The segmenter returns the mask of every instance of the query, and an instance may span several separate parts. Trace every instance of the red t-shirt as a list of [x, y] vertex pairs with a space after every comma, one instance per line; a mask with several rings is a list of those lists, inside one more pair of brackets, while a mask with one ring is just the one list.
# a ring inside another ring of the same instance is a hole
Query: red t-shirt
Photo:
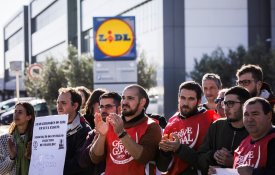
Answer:
[[[106, 139], [107, 156], [106, 163], [105, 175], [111, 175], [109, 174], [116, 175], [131, 174], [140, 175], [144, 175], [145, 173], [145, 164], [142, 164], [134, 160], [134, 159], [129, 153], [115, 133], [112, 126], [110, 124]], [[139, 144], [140, 140], [145, 133], [149, 125], [155, 122], [152, 119], [148, 118], [145, 121], [133, 127], [125, 129], [128, 135]]]
[[[199, 146], [200, 146], [211, 123], [221, 117], [214, 111], [212, 110], [206, 110], [205, 112], [201, 113], [198, 114], [185, 119], [180, 118], [178, 112], [171, 117], [164, 131], [164, 134], [176, 133], [178, 136], [180, 140], [181, 144], [183, 144], [187, 145], [191, 148], [197, 150]], [[171, 167], [168, 171], [168, 175], [176, 175], [185, 170], [189, 165], [184, 161], [179, 158], [175, 155], [173, 158], [173, 163]]]
[[275, 133], [270, 133], [272, 134], [269, 134], [263, 138], [253, 143], [252, 141], [251, 143], [251, 136], [246, 137], [241, 143], [239, 147], [235, 150], [234, 155], [234, 161], [233, 168], [237, 169], [240, 166], [250, 166], [254, 168], [258, 168], [265, 167], [267, 162], [267, 150], [268, 144], [271, 139], [275, 138]]

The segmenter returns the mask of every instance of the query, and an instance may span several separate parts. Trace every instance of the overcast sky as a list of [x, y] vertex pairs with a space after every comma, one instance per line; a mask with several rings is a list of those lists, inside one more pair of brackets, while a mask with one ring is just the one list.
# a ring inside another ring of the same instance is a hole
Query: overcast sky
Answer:
[[3, 65], [3, 56], [4, 58], [3, 51], [3, 28], [8, 21], [13, 17], [21, 10], [23, 5], [28, 3], [31, 0], [0, 0], [0, 79], [1, 77], [2, 79], [4, 70]]

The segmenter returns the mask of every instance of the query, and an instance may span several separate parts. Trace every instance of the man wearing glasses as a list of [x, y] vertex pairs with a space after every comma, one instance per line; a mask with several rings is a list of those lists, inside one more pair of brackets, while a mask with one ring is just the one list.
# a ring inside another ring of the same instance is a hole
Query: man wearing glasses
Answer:
[[233, 164], [233, 156], [234, 150], [238, 147], [241, 142], [248, 134], [244, 127], [242, 119], [243, 119], [242, 109], [244, 102], [250, 98], [249, 92], [243, 87], [235, 86], [226, 91], [225, 94], [224, 100], [222, 103], [226, 117], [227, 118], [222, 118], [216, 121], [211, 125], [203, 142], [199, 148], [197, 156], [197, 164], [199, 168], [202, 172], [202, 174], [207, 174], [209, 165], [209, 174], [214, 174], [215, 170], [212, 166], [217, 166], [225, 168], [232, 168]]
[[260, 96], [262, 84], [263, 82], [263, 73], [261, 67], [254, 65], [248, 64], [250, 65], [243, 65], [238, 71], [237, 69], [236, 77], [237, 75], [237, 80], [236, 84], [245, 88], [248, 90], [252, 97], [259, 96]]
[[267, 99], [271, 105], [273, 110], [273, 124], [275, 124], [275, 97], [272, 92], [270, 87], [267, 83], [263, 82], [263, 73], [262, 68], [256, 65], [248, 64], [250, 65], [243, 65], [239, 70], [238, 69], [236, 74], [237, 80], [237, 85], [241, 86], [247, 89], [251, 95], [251, 97], [261, 97]]
[[[86, 141], [81, 150], [81, 153], [79, 157], [78, 157], [81, 167], [85, 168], [88, 167], [93, 167], [92, 170], [91, 175], [98, 175], [102, 174], [105, 170], [105, 160], [100, 163], [96, 165], [93, 164], [89, 155], [90, 149], [92, 145], [92, 144], [98, 136], [98, 134], [94, 128], [88, 135], [86, 139]], [[99, 107], [100, 114], [104, 122], [105, 120], [106, 122], [106, 117], [110, 115], [112, 113], [120, 114], [121, 112], [121, 97], [118, 93], [114, 92], [104, 92], [99, 98], [99, 104], [98, 109]]]

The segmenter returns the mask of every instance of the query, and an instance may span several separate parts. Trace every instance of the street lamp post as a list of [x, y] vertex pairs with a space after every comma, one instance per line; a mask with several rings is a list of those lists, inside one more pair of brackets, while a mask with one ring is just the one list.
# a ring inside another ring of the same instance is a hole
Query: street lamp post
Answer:
[[14, 72], [15, 72], [16, 78], [16, 92], [17, 102], [19, 102], [19, 96], [20, 98], [19, 89], [19, 76], [20, 72], [22, 69], [22, 61], [11, 61], [10, 64], [10, 70]]

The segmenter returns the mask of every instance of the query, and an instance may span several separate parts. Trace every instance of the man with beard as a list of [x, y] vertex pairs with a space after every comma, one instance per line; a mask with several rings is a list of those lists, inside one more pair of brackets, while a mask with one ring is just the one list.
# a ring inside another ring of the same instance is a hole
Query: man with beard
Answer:
[[254, 65], [248, 64], [250, 65], [243, 65], [239, 70], [238, 69], [236, 74], [237, 78], [237, 85], [241, 86], [247, 89], [251, 95], [251, 97], [253, 97], [260, 96], [262, 84], [263, 82], [263, 73], [261, 67]]
[[[93, 143], [93, 141], [97, 139], [99, 132], [98, 134], [94, 128], [88, 135], [84, 144], [81, 150], [81, 153], [79, 157], [80, 166], [84, 168], [89, 167], [93, 167], [93, 169], [90, 175], [98, 175], [102, 174], [105, 170], [105, 161], [103, 161], [96, 165], [93, 164], [89, 155], [89, 153]], [[99, 105], [98, 107], [103, 121], [106, 121], [107, 115], [108, 117], [111, 113], [120, 114], [121, 112], [121, 97], [118, 93], [114, 92], [104, 92], [99, 98]]]
[[226, 118], [222, 118], [216, 121], [212, 124], [208, 130], [207, 134], [197, 152], [197, 157], [194, 157], [194, 161], [193, 164], [196, 164], [203, 174], [207, 174], [209, 169], [209, 174], [215, 173], [215, 169], [212, 167], [209, 168], [209, 166], [218, 166], [224, 168], [232, 168], [233, 164], [233, 155], [234, 151], [245, 137], [248, 136], [248, 133], [244, 127], [242, 119], [243, 119], [242, 109], [244, 102], [250, 98], [249, 92], [243, 87], [235, 86], [226, 91], [225, 94], [224, 100], [222, 103], [225, 112]]
[[159, 145], [159, 151], [156, 162], [157, 166], [160, 171], [164, 172], [168, 171], [168, 175], [189, 174], [196, 174], [197, 170], [189, 163], [187, 159], [192, 159], [192, 155], [189, 157], [191, 153], [195, 152], [199, 146], [202, 142], [206, 132], [208, 128], [212, 122], [219, 118], [218, 114], [216, 114], [213, 110], [199, 109], [198, 106], [200, 105], [202, 94], [202, 90], [201, 86], [197, 83], [193, 81], [188, 81], [183, 83], [179, 86], [178, 97], [178, 110], [169, 120], [167, 125], [164, 130], [164, 134]]
[[275, 124], [275, 97], [272, 92], [270, 87], [267, 83], [263, 82], [263, 73], [262, 68], [256, 65], [248, 64], [250, 65], [243, 65], [239, 70], [238, 69], [236, 74], [237, 80], [237, 85], [241, 86], [247, 89], [251, 95], [251, 97], [261, 97], [267, 99], [271, 105], [273, 110], [273, 124]]
[[98, 163], [105, 158], [106, 164], [105, 175], [116, 175], [127, 174], [144, 175], [147, 170], [145, 168], [147, 163], [155, 158], [158, 148], [158, 144], [161, 138], [161, 130], [158, 124], [154, 120], [147, 117], [144, 109], [148, 96], [144, 88], [138, 85], [130, 85], [123, 90], [121, 103], [122, 105], [122, 116], [112, 113], [107, 117], [106, 122], [103, 121], [101, 116], [97, 114], [95, 116], [95, 123], [96, 129], [99, 133], [99, 136], [91, 148], [90, 153], [91, 158], [94, 163]]
[[215, 99], [217, 98], [219, 91], [220, 90], [222, 89], [222, 85], [221, 80], [219, 75], [212, 73], [207, 73], [203, 76], [202, 80], [202, 84], [203, 92], [207, 101], [207, 102], [201, 105], [207, 109], [209, 109], [216, 110], [216, 106]]

